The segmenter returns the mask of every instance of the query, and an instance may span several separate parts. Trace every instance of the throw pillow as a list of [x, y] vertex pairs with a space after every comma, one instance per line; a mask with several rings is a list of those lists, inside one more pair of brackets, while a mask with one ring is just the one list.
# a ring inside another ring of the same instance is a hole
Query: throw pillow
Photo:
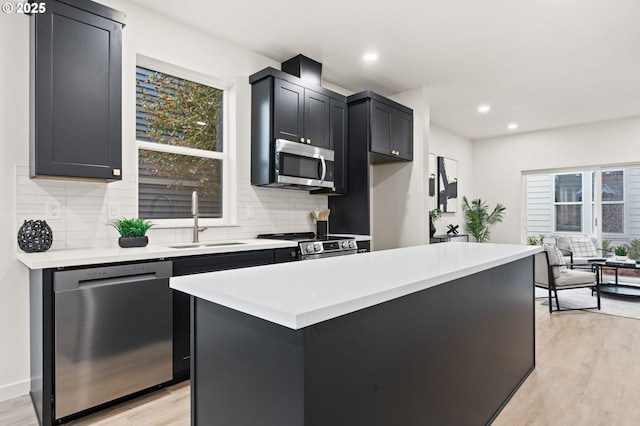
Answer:
[[545, 245], [545, 251], [547, 252], [550, 266], [551, 266], [554, 278], [559, 278], [560, 274], [567, 271], [566, 263], [563, 255], [559, 248], [554, 245]]
[[570, 244], [570, 249], [573, 254], [573, 258], [594, 258], [599, 257], [593, 243], [590, 239], [572, 240]]

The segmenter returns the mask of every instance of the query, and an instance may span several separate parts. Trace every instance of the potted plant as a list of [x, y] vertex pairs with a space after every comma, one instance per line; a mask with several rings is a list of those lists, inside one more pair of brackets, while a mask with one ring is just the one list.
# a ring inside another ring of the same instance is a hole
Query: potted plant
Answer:
[[463, 204], [462, 206], [466, 221], [466, 231], [473, 236], [476, 242], [486, 242], [489, 238], [489, 226], [502, 221], [506, 207], [499, 203], [495, 207], [491, 213], [488, 212], [489, 208], [486, 202], [479, 198], [472, 200], [470, 204], [466, 196], [463, 199]]
[[137, 219], [132, 218], [130, 219], [123, 218], [112, 223], [112, 226], [119, 232], [120, 236], [118, 243], [121, 248], [138, 247], [145, 247], [148, 243], [148, 238], [146, 235], [147, 230], [154, 225], [149, 221], [141, 218]]
[[429, 211], [429, 216], [430, 236], [432, 239], [435, 234], [436, 230], [434, 223], [436, 221], [441, 218], [442, 214], [442, 212], [439, 208], [435, 208], [435, 209]]
[[629, 258], [637, 261], [640, 260], [640, 239], [634, 238], [629, 241], [628, 248], [628, 256]]
[[621, 261], [627, 261], [628, 249], [626, 245], [622, 245], [614, 248], [614, 252], [616, 260]]
[[538, 237], [532, 236], [528, 236], [527, 239], [527, 245], [544, 245], [544, 240], [546, 236], [547, 235], [541, 234], [540, 233]]

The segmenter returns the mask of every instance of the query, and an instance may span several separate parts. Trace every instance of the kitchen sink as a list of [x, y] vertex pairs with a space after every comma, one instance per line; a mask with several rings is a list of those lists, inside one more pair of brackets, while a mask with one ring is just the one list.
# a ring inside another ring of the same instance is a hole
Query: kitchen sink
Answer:
[[167, 247], [178, 249], [203, 248], [211, 247], [228, 246], [232, 246], [246, 244], [242, 242], [214, 242], [210, 243], [191, 243], [171, 245]]

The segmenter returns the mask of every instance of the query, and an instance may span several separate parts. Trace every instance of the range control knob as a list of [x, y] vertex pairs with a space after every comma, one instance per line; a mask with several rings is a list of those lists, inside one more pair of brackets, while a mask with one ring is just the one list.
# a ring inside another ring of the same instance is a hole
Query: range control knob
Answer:
[[345, 249], [349, 247], [349, 242], [345, 240], [341, 242], [341, 246], [344, 250]]
[[355, 241], [349, 241], [349, 248], [356, 248], [356, 244]]
[[314, 251], [314, 247], [313, 244], [308, 244], [305, 246], [305, 250], [307, 253], [312, 252]]
[[314, 249], [316, 252], [321, 251], [322, 247], [320, 243], [314, 243]]

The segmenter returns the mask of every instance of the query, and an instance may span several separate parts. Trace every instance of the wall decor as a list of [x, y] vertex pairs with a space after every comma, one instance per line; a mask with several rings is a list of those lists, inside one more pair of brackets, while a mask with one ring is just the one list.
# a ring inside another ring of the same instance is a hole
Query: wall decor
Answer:
[[435, 190], [436, 184], [436, 156], [430, 152], [428, 155], [428, 171], [429, 175], [428, 180], [428, 195], [431, 197], [435, 196], [436, 188]]
[[20, 249], [27, 253], [40, 252], [46, 251], [51, 247], [53, 240], [53, 234], [50, 227], [45, 220], [25, 220], [18, 232], [17, 237], [18, 245]]
[[458, 192], [457, 188], [458, 178], [458, 168], [457, 161], [449, 158], [438, 156], [437, 159], [438, 186], [438, 206], [443, 213], [447, 213], [456, 212], [458, 207]]

